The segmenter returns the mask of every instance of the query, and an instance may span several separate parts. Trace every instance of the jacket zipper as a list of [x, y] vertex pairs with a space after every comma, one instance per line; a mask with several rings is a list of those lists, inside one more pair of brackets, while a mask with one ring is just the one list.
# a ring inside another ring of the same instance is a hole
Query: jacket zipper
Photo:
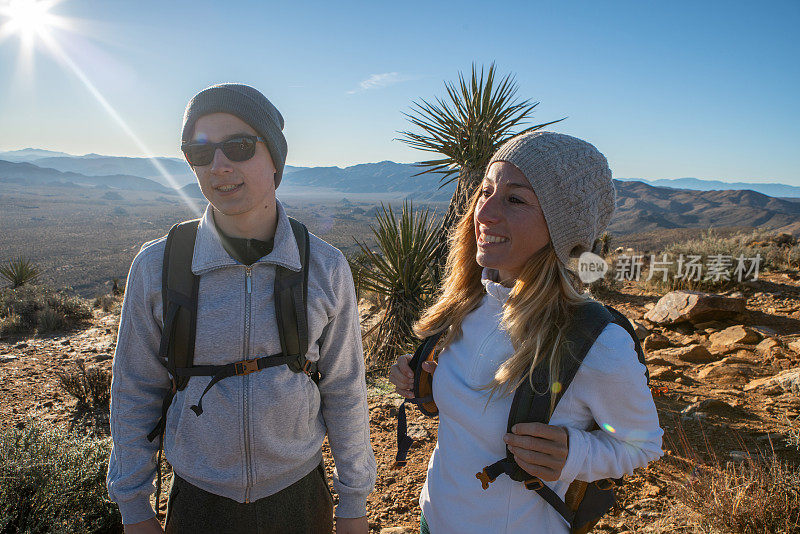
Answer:
[[[251, 470], [250, 436], [249, 433], [249, 406], [248, 402], [249, 374], [243, 377], [243, 415], [244, 423], [245, 451], [246, 471], [247, 481], [245, 493], [245, 503], [249, 503], [249, 497], [252, 483]], [[245, 306], [244, 343], [243, 352], [243, 360], [249, 359], [249, 346], [251, 303], [252, 284], [251, 277], [251, 266], [247, 266], [246, 269], [245, 287], [246, 285]]]

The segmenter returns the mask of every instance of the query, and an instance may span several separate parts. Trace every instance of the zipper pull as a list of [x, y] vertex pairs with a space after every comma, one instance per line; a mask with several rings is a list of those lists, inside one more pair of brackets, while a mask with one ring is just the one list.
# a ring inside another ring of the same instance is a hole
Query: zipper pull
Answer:
[[250, 294], [252, 290], [251, 277], [251, 267], [247, 265], [246, 270], [246, 289], [248, 294]]

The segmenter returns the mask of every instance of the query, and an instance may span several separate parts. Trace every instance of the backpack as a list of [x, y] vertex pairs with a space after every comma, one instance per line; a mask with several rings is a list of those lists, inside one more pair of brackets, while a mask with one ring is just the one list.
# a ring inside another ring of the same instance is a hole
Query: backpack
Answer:
[[[475, 475], [485, 491], [498, 476], [506, 474], [516, 481], [522, 482], [528, 490], [535, 491], [563, 517], [570, 526], [570, 534], [586, 534], [615, 504], [613, 487], [622, 483], [622, 479], [608, 478], [590, 482], [575, 480], [570, 484], [563, 500], [537, 477], [533, 477], [517, 465], [507, 446], [506, 455]], [[565, 353], [562, 359], [561, 381], [562, 387], [556, 394], [556, 405], [569, 386], [584, 358], [598, 336], [610, 322], [625, 328], [632, 338], [639, 361], [645, 366], [645, 375], [649, 385], [649, 378], [641, 345], [629, 320], [617, 310], [595, 301], [590, 301], [576, 307], [566, 334], [566, 340], [561, 349]], [[434, 360], [436, 353], [436, 345], [443, 331], [425, 339], [418, 347], [409, 364], [414, 371], [414, 399], [405, 399], [398, 411], [398, 451], [394, 468], [405, 467], [407, 453], [413, 441], [407, 434], [405, 403], [417, 404], [421, 412], [431, 418], [439, 413], [432, 396], [432, 378], [430, 374], [422, 370], [422, 362]], [[515, 424], [523, 422], [538, 422], [549, 423], [551, 394], [548, 372], [543, 366], [537, 366], [533, 373], [533, 381], [536, 391], [546, 391], [542, 394], [535, 393], [529, 380], [525, 380], [515, 392], [510, 410], [507, 429], [509, 433]], [[588, 431], [600, 429], [596, 421]]]
[[163, 326], [158, 358], [168, 371], [173, 385], [163, 400], [161, 418], [147, 437], [150, 442], [160, 438], [157, 459], [156, 512], [159, 513], [161, 476], [161, 459], [167, 412], [177, 391], [185, 389], [191, 376], [213, 376], [196, 404], [190, 407], [198, 417], [203, 413], [202, 398], [218, 381], [231, 376], [244, 375], [274, 366], [287, 365], [294, 373], [304, 372], [317, 384], [320, 379], [317, 364], [306, 359], [308, 347], [307, 296], [309, 253], [309, 237], [307, 227], [290, 217], [289, 221], [300, 254], [301, 268], [299, 272], [277, 265], [274, 283], [275, 308], [281, 348], [280, 353], [255, 359], [220, 365], [193, 366], [195, 343], [199, 283], [200, 277], [191, 272], [191, 267], [199, 219], [173, 225], [167, 237], [163, 260], [162, 281]]

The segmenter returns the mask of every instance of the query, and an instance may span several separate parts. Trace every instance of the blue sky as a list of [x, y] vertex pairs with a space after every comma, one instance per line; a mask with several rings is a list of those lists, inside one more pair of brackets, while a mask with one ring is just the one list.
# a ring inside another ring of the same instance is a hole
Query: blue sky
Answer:
[[[410, 126], [402, 114], [414, 100], [444, 95], [443, 81], [456, 80], [458, 72], [495, 61], [501, 74], [515, 73], [521, 97], [541, 102], [533, 119], [541, 122], [568, 117], [552, 129], [587, 139], [607, 155], [616, 177], [666, 178], [693, 177], [731, 181], [780, 182], [800, 186], [800, 60], [800, 2], [544, 2], [356, 2], [182, 1], [63, 0], [50, 11], [71, 21], [73, 31], [55, 30], [51, 33], [67, 55], [153, 154], [177, 156], [182, 112], [190, 96], [214, 82], [235, 81], [252, 84], [266, 94], [285, 116], [290, 165], [343, 165], [384, 160], [411, 162], [428, 157], [393, 139]], [[39, 40], [30, 60], [20, 60], [21, 40], [13, 35], [0, 41], [0, 151], [32, 146], [80, 154], [89, 152], [139, 156], [143, 151], [113, 119], [71, 69], [58, 62]]]

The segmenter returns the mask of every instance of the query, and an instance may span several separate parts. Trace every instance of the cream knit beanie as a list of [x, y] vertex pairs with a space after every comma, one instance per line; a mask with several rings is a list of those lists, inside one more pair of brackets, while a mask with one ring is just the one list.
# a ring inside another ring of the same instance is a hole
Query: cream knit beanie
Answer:
[[596, 238], [600, 236], [607, 227], [614, 212], [615, 190], [612, 181], [612, 174], [605, 157], [592, 144], [571, 136], [550, 132], [537, 131], [517, 136], [504, 143], [492, 157], [488, 165], [501, 160], [513, 164], [526, 176], [537, 196], [542, 209], [556, 254], [563, 264], [570, 267], [569, 259], [591, 249]]

